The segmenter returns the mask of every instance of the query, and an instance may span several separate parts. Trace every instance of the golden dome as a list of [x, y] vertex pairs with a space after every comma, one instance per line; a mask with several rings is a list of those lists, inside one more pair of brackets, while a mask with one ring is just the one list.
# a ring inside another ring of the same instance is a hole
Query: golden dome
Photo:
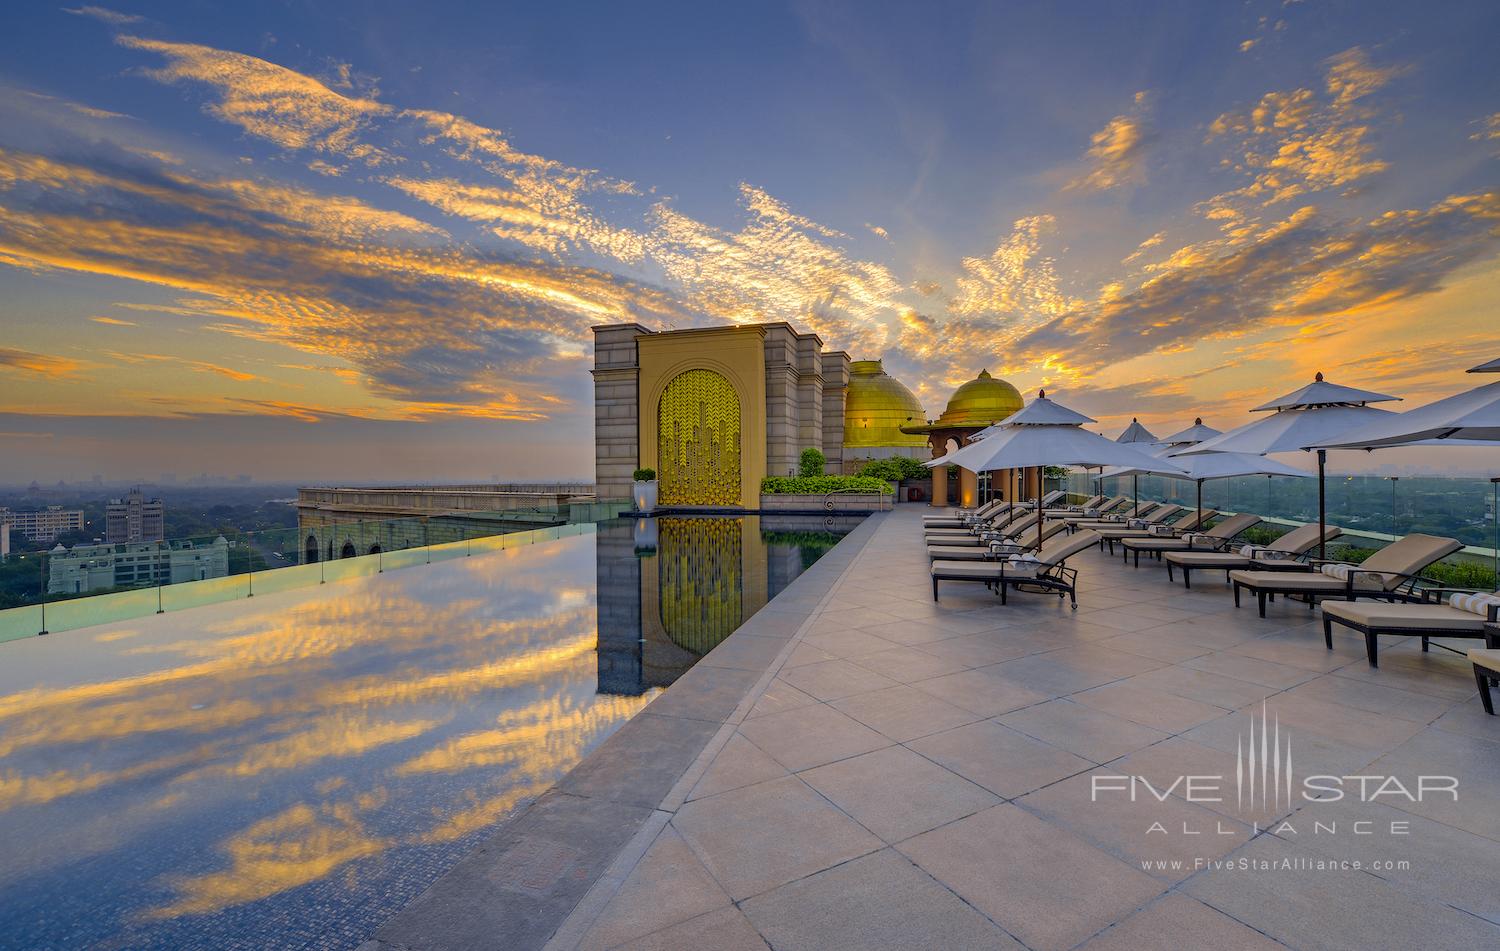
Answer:
[[949, 400], [942, 416], [931, 425], [931, 429], [964, 428], [982, 428], [1003, 420], [1024, 407], [1024, 401], [1016, 388], [1007, 382], [993, 377], [985, 370], [981, 370], [977, 378], [961, 385]]
[[850, 377], [845, 399], [844, 446], [848, 448], [907, 447], [922, 447], [928, 444], [923, 437], [901, 432], [900, 427], [910, 421], [919, 422], [924, 419], [924, 411], [916, 396], [902, 383], [885, 373], [880, 360], [859, 360], [850, 363]]

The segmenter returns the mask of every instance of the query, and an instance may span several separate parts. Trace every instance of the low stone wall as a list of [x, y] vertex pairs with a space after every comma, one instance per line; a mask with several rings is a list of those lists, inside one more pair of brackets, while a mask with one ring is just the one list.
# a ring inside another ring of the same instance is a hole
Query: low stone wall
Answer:
[[894, 496], [871, 492], [867, 493], [805, 494], [761, 494], [760, 499], [760, 511], [765, 512], [816, 512], [863, 513], [891, 510]]

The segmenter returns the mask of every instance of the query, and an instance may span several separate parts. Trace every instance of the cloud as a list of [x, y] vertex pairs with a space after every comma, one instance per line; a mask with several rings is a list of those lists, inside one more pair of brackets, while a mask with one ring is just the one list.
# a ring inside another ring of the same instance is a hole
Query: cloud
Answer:
[[9, 370], [20, 371], [48, 378], [64, 378], [74, 375], [83, 365], [76, 360], [6, 347], [0, 347], [0, 370]]
[[1470, 136], [1471, 140], [1478, 141], [1493, 141], [1500, 140], [1500, 111], [1477, 121], [1476, 124], [1480, 125], [1481, 129]]
[[[1091, 144], [1085, 157], [1090, 169], [1064, 186], [1069, 190], [1092, 191], [1106, 190], [1140, 180], [1144, 151], [1152, 136], [1143, 118], [1130, 115], [1117, 115], [1091, 137]], [[1136, 95], [1136, 105], [1143, 105], [1146, 97], [1143, 92]]]
[[1064, 354], [1076, 369], [1087, 373], [1138, 355], [1187, 347], [1206, 340], [1235, 336], [1266, 327], [1338, 318], [1353, 320], [1364, 309], [1432, 293], [1460, 267], [1493, 255], [1500, 246], [1500, 193], [1449, 196], [1427, 208], [1387, 212], [1372, 219], [1343, 221], [1322, 216], [1314, 206], [1303, 207], [1228, 250], [1215, 252], [1219, 246], [1182, 248], [1136, 289], [1099, 299], [1056, 319], [1015, 341], [1018, 351], [1034, 361]]
[[96, 323], [111, 326], [132, 327], [139, 326], [135, 322], [123, 320], [106, 316], [91, 316], [89, 320]]
[[1140, 259], [1150, 250], [1162, 244], [1166, 236], [1166, 231], [1159, 231], [1142, 241], [1131, 255], [1122, 260], [1121, 264], [1128, 265]]
[[95, 19], [113, 25], [122, 25], [141, 22], [144, 18], [139, 15], [122, 13], [103, 7], [91, 5], [86, 5], [76, 8], [63, 8], [63, 12]]
[[1388, 168], [1387, 163], [1374, 156], [1372, 112], [1360, 103], [1405, 71], [1402, 67], [1376, 67], [1363, 49], [1352, 48], [1325, 61], [1325, 97], [1320, 99], [1311, 88], [1268, 92], [1248, 111], [1222, 113], [1210, 125], [1207, 140], [1231, 139], [1236, 150], [1228, 164], [1252, 179], [1248, 185], [1208, 200], [1200, 206], [1233, 228], [1241, 225], [1244, 213], [1236, 208], [1241, 200], [1266, 206], [1331, 188], [1344, 188]]
[[191, 81], [210, 86], [219, 97], [206, 108], [212, 116], [240, 127], [244, 132], [288, 149], [308, 149], [376, 165], [391, 161], [390, 154], [362, 139], [373, 120], [393, 114], [393, 108], [368, 98], [344, 96], [311, 77], [252, 56], [195, 44], [169, 42], [122, 35], [116, 41], [127, 48], [156, 53], [167, 59], [167, 65], [146, 74], [167, 83]]

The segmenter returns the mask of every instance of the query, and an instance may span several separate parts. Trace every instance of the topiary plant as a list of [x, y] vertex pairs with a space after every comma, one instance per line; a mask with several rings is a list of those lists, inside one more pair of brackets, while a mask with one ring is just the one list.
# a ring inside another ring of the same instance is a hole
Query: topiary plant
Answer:
[[639, 482], [652, 481], [656, 479], [656, 473], [654, 469], [648, 468], [637, 468], [633, 474], [633, 480]]
[[803, 477], [815, 477], [824, 475], [826, 457], [819, 449], [810, 447], [802, 451], [799, 457], [799, 474]]

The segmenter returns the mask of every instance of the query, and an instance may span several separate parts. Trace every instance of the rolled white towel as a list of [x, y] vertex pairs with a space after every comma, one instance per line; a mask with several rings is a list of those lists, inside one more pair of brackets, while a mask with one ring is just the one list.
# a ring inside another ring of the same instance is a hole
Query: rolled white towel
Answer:
[[1373, 583], [1379, 584], [1382, 576], [1369, 572], [1360, 571], [1356, 565], [1344, 563], [1328, 563], [1320, 566], [1321, 573], [1341, 581], [1348, 581], [1352, 575], [1356, 584]]
[[1492, 606], [1500, 606], [1500, 593], [1469, 593], [1467, 594], [1453, 594], [1449, 599], [1449, 605], [1456, 609], [1488, 617]]
[[1158, 536], [1171, 536], [1173, 532], [1171, 526], [1161, 525], [1154, 525], [1149, 527], [1151, 534]]

